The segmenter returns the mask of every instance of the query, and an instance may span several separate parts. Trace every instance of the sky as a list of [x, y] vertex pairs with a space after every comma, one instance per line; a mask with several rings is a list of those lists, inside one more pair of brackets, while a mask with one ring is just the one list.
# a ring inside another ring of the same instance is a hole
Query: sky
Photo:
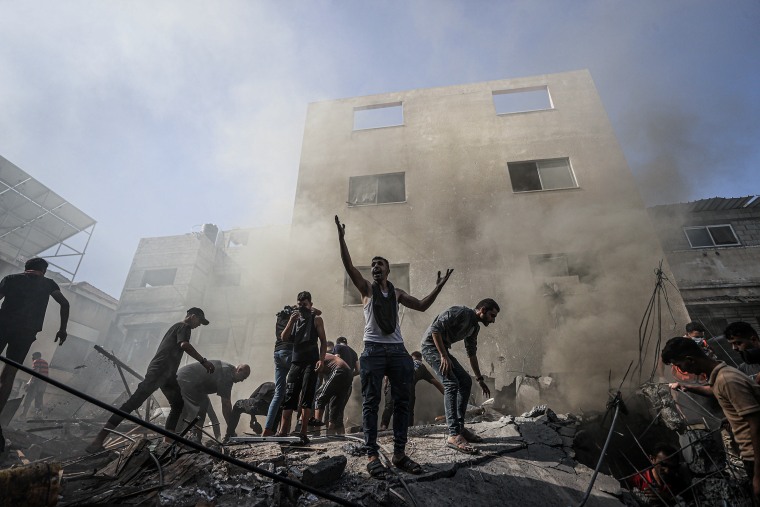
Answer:
[[760, 3], [756, 0], [722, 2], [697, 0], [587, 1], [263, 1], [0, 1], [0, 154], [98, 221], [77, 277], [118, 298], [140, 238], [198, 232], [202, 223], [214, 223], [222, 229], [290, 223], [306, 110], [309, 102], [380, 93], [589, 69], [646, 205], [757, 194], [760, 187]]

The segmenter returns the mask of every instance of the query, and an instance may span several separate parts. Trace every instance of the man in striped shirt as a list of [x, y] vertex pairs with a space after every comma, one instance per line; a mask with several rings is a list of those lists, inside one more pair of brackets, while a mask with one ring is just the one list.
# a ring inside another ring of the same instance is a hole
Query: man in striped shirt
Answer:
[[[27, 391], [23, 403], [23, 410], [20, 418], [25, 417], [33, 400], [35, 404], [35, 411], [37, 416], [41, 415], [43, 406], [43, 398], [47, 383], [33, 376], [27, 383]], [[40, 352], [34, 352], [32, 356], [33, 362], [33, 369], [42, 375], [49, 376], [49, 367], [48, 362], [43, 359]]]

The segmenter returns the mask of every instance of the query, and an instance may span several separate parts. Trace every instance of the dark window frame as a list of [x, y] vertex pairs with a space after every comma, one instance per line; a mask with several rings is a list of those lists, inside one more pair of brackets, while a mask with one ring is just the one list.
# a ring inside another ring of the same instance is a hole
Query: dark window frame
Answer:
[[[560, 158], [543, 159], [507, 162], [507, 170], [513, 193], [545, 192], [561, 190], [571, 190], [580, 188], [569, 157], [564, 157]], [[566, 186], [546, 188], [544, 180], [547, 175], [542, 180], [541, 173], [541, 164], [544, 163], [544, 171], [548, 172], [551, 168], [548, 164], [558, 162], [563, 161], [572, 184], [571, 186]], [[534, 166], [535, 175], [524, 173], [519, 175], [519, 171], [525, 169], [530, 165]], [[526, 184], [536, 184], [536, 180], [541, 188], [526, 188]]]
[[[369, 175], [353, 176], [349, 177], [349, 190], [347, 203], [349, 207], [370, 206], [374, 206], [388, 204], [400, 204], [407, 203], [405, 171], [385, 173]], [[401, 195], [402, 200], [386, 200], [379, 202], [381, 180], [385, 179], [389, 180], [400, 175], [403, 185], [402, 197]], [[361, 184], [362, 180], [369, 180], [375, 178], [375, 202], [359, 202], [355, 199], [352, 203], [352, 197], [355, 197], [356, 186]]]
[[[742, 246], [736, 233], [731, 224], [712, 224], [714, 225], [696, 226], [687, 226], [683, 227], [683, 230], [691, 249], [709, 248], [716, 248], [725, 247]], [[729, 229], [735, 240], [735, 242], [729, 243], [720, 243], [716, 242], [715, 237], [710, 229], [715, 228], [724, 228], [726, 227]], [[707, 237], [711, 240], [712, 244], [698, 245], [695, 246], [687, 231], [696, 231], [701, 230], [707, 233]]]

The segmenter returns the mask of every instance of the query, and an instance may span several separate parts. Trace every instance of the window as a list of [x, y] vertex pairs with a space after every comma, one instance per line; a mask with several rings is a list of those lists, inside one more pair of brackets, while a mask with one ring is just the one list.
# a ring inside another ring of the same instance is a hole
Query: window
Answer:
[[508, 169], [512, 186], [514, 192], [521, 192], [577, 188], [577, 183], [575, 179], [568, 158], [508, 163]]
[[691, 248], [702, 248], [720, 246], [735, 246], [740, 245], [731, 225], [725, 224], [720, 225], [699, 227], [684, 227], [684, 231], [690, 244]]
[[405, 188], [405, 172], [375, 175], [350, 177], [349, 184], [349, 198], [348, 203], [350, 206], [384, 204], [385, 203], [398, 203], [406, 201]]
[[145, 271], [142, 280], [141, 287], [149, 287], [168, 286], [173, 284], [176, 276], [177, 268], [169, 268], [167, 269], [154, 269]]
[[546, 110], [553, 109], [553, 105], [547, 87], [540, 87], [495, 91], [492, 93], [494, 105], [497, 115]]
[[249, 238], [249, 233], [246, 231], [237, 231], [230, 233], [228, 238], [227, 245], [228, 248], [234, 248], [247, 245]]
[[[409, 268], [409, 264], [398, 264], [390, 266], [390, 270], [389, 279], [394, 286], [407, 292], [410, 292]], [[361, 294], [360, 294], [346, 272], [344, 276], [344, 305], [362, 305]], [[357, 267], [362, 276], [367, 280], [372, 281], [371, 271], [371, 267], [366, 266], [364, 267]]]
[[555, 254], [548, 254], [530, 255], [529, 260], [533, 277], [538, 281], [543, 282], [547, 279], [554, 278], [572, 277], [576, 278], [578, 282], [585, 284], [592, 284], [598, 273], [598, 261], [592, 254], [584, 253], [559, 253]]
[[403, 108], [401, 102], [393, 102], [395, 103], [380, 104], [355, 108], [354, 111], [354, 121], [353, 130], [362, 130], [398, 126], [403, 125]]

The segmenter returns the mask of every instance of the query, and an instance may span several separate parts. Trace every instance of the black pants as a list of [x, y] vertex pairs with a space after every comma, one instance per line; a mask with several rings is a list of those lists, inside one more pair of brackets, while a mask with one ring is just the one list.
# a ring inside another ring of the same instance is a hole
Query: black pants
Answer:
[[[390, 390], [390, 385], [386, 384], [384, 388], [384, 397], [385, 395], [384, 408], [381, 417], [381, 425], [387, 428], [390, 424], [394, 411], [394, 405]], [[414, 426], [414, 410], [416, 399], [416, 383], [413, 383], [410, 395], [408, 413], [409, 411], [409, 426]]]
[[343, 428], [344, 412], [345, 406], [348, 402], [348, 398], [353, 378], [350, 371], [335, 369], [325, 381], [316, 403], [317, 409], [324, 409], [327, 405], [329, 414], [328, 422], [333, 424], [337, 428]]
[[[137, 388], [130, 398], [120, 407], [120, 410], [130, 413], [140, 407], [156, 390], [160, 389], [169, 402], [171, 409], [166, 421], [166, 429], [170, 431], [175, 431], [184, 405], [179, 384], [177, 380], [176, 373], [169, 376], [163, 376], [149, 372], [145, 379], [138, 384]], [[123, 420], [122, 416], [115, 414], [108, 421], [109, 424], [115, 427]]]
[[304, 362], [292, 362], [286, 381], [286, 396], [283, 405], [283, 410], [294, 410], [299, 407], [306, 408], [312, 408], [314, 403], [317, 380], [317, 374], [315, 371], [316, 361]]
[[8, 358], [20, 364], [23, 363], [33, 343], [36, 339], [36, 332], [25, 330], [1, 329], [0, 332], [0, 354], [5, 350], [4, 355]]

